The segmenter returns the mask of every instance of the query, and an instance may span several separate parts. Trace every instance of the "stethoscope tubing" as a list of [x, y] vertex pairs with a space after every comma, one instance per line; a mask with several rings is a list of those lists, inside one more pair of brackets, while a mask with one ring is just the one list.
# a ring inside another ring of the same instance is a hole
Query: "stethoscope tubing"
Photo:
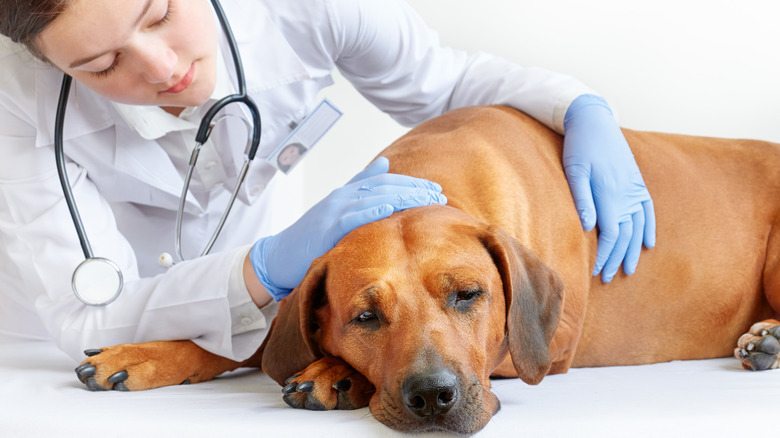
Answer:
[[62, 82], [55, 119], [54, 141], [55, 155], [60, 184], [69, 210], [70, 215], [74, 224], [82, 250], [86, 259], [93, 258], [93, 252], [88, 238], [73, 195], [67, 172], [63, 148], [63, 139], [65, 112], [72, 81], [72, 76], [65, 74]]

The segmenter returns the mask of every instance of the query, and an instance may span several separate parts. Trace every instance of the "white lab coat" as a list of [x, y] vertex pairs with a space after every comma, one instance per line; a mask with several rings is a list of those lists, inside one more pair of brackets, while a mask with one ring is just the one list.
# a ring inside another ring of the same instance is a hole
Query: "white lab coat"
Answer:
[[[593, 91], [572, 78], [536, 68], [525, 68], [485, 53], [470, 54], [439, 46], [438, 37], [403, 0], [222, 0], [238, 42], [246, 71], [248, 90], [260, 107], [263, 122], [260, 150], [228, 222], [211, 255], [182, 262], [167, 270], [155, 264], [159, 253], [172, 250], [175, 216], [182, 183], [182, 170], [161, 143], [166, 136], [145, 125], [144, 110], [136, 120], [122, 115], [121, 106], [114, 105], [82, 86], [71, 92], [64, 137], [71, 185], [95, 254], [114, 260], [123, 270], [125, 283], [122, 295], [107, 307], [88, 307], [77, 300], [70, 288], [71, 274], [83, 257], [57, 178], [53, 149], [53, 124], [62, 73], [37, 61], [6, 39], [0, 40], [0, 210], [0, 335], [54, 338], [73, 358], [80, 358], [82, 349], [149, 340], [192, 339], [207, 350], [237, 360], [249, 357], [262, 342], [276, 307], [257, 310], [243, 285], [240, 263], [255, 239], [276, 231], [302, 212], [279, 200], [300, 195], [277, 191], [273, 168], [262, 161], [317, 104], [317, 92], [332, 84], [331, 73], [335, 67], [370, 101], [404, 125], [412, 126], [459, 106], [509, 103], [562, 133], [564, 112], [575, 97]], [[215, 143], [219, 174], [203, 190], [188, 197], [183, 240], [187, 254], [198, 252], [213, 230], [242, 159], [244, 143], [225, 132]], [[223, 40], [221, 50], [232, 81], [232, 61]]]

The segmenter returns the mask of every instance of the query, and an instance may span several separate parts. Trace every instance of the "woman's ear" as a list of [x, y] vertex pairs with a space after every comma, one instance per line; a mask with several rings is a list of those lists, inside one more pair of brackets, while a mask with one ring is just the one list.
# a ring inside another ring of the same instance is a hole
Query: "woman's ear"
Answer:
[[560, 319], [560, 311], [562, 306], [564, 285], [555, 272], [544, 264], [537, 256], [504, 231], [496, 227], [491, 227], [481, 240], [490, 253], [502, 278], [506, 304], [506, 331], [510, 355], [518, 376], [527, 384], [538, 384], [550, 369], [551, 365], [550, 344]]

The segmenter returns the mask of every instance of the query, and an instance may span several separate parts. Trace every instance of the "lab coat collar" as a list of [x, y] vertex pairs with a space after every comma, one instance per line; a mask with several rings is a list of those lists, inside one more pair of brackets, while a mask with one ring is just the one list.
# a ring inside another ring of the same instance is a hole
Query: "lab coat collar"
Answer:
[[[119, 146], [115, 150], [113, 166], [116, 171], [121, 172], [146, 184], [150, 189], [138, 191], [144, 193], [145, 199], [138, 199], [142, 203], [167, 208], [178, 204], [184, 182], [179, 172], [175, 167], [166, 153], [155, 140], [138, 140], [133, 130], [127, 126], [117, 125], [116, 134], [116, 141]], [[188, 196], [185, 203], [185, 212], [192, 214], [201, 214], [205, 210], [196, 200], [195, 196]]]

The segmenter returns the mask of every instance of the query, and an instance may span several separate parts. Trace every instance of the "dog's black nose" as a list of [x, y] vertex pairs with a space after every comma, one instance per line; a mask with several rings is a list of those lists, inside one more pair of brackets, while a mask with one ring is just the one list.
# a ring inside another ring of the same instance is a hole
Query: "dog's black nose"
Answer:
[[449, 411], [457, 401], [458, 393], [457, 387], [458, 379], [452, 372], [445, 370], [440, 370], [433, 372], [414, 375], [405, 380], [402, 387], [404, 399], [409, 410], [418, 416], [425, 417], [441, 415]]

